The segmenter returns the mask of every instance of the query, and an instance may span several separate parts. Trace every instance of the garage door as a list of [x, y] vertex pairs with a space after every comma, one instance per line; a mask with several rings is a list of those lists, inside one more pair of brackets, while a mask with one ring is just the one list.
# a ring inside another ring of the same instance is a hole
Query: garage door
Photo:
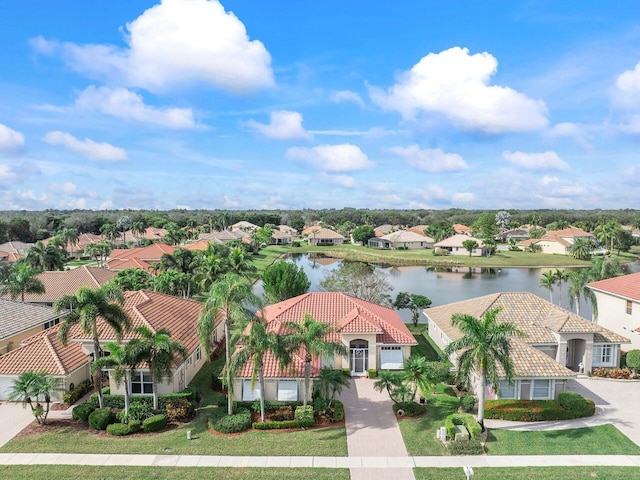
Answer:
[[278, 388], [277, 401], [298, 401], [298, 382], [294, 380], [278, 380]]
[[242, 401], [253, 401], [260, 398], [260, 386], [258, 382], [256, 382], [253, 389], [251, 387], [251, 380], [243, 380], [243, 390]]
[[403, 365], [403, 355], [401, 347], [381, 347], [380, 354], [380, 369], [401, 369]]
[[9, 390], [12, 386], [14, 380], [18, 377], [0, 377], [0, 400], [7, 400], [8, 394], [9, 394]]

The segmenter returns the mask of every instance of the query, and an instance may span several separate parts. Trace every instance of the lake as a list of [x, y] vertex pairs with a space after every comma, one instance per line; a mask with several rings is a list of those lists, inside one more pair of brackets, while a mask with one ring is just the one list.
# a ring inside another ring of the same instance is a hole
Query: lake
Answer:
[[[432, 306], [437, 306], [499, 292], [531, 292], [549, 301], [549, 291], [539, 286], [540, 279], [546, 268], [484, 268], [462, 267], [436, 270], [432, 268], [414, 266], [400, 267], [380, 266], [393, 288], [389, 294], [394, 300], [398, 292], [402, 291], [424, 295], [433, 301]], [[337, 268], [341, 260], [330, 258], [313, 258], [308, 255], [296, 255], [286, 259], [304, 269], [311, 283], [310, 291], [321, 291], [320, 283], [328, 273]], [[554, 302], [568, 310], [567, 285], [563, 283], [561, 299], [559, 288], [555, 287], [553, 292]], [[591, 307], [583, 301], [581, 305], [581, 316], [591, 320]], [[625, 272], [630, 273], [640, 272], [640, 263], [636, 263], [625, 265]], [[407, 309], [398, 312], [405, 322], [411, 322], [411, 314]], [[257, 282], [254, 289], [256, 294], [262, 295], [263, 291], [261, 282]]]

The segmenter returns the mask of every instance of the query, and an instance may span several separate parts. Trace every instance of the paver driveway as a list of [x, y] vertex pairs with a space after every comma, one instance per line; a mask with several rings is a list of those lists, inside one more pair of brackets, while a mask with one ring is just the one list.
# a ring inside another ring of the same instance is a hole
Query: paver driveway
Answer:
[[3, 446], [17, 434], [34, 420], [31, 410], [28, 406], [24, 409], [21, 403], [0, 401], [0, 446]]

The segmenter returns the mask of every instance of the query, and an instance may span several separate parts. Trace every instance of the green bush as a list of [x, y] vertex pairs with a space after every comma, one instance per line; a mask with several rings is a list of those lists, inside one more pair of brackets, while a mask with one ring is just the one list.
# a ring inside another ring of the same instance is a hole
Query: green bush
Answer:
[[102, 391], [103, 395], [109, 395], [110, 393], [110, 387], [108, 386], [106, 386], [102, 388]]
[[294, 419], [297, 420], [313, 420], [314, 416], [313, 408], [311, 405], [307, 405], [306, 413], [303, 408], [303, 406], [300, 406], [296, 407], [294, 415]]
[[143, 421], [142, 425], [145, 433], [153, 432], [160, 430], [165, 427], [167, 423], [167, 417], [163, 414], [158, 414]]
[[326, 398], [318, 397], [314, 400], [313, 405], [313, 409], [317, 412], [324, 412], [328, 410], [329, 408], [329, 402]]
[[135, 401], [130, 404], [129, 409], [128, 420], [137, 420], [141, 422], [155, 415], [152, 404], [147, 402], [143, 402]]
[[107, 408], [97, 409], [90, 414], [88, 418], [89, 425], [93, 428], [97, 430], [105, 430], [109, 424], [113, 422], [113, 416], [111, 408]]
[[461, 397], [460, 398], [460, 408], [466, 413], [470, 412], [473, 408], [475, 404], [475, 397], [472, 395], [465, 395]]
[[88, 421], [89, 415], [96, 409], [93, 405], [85, 402], [77, 405], [73, 408], [72, 413], [72, 418], [76, 420]]
[[[276, 408], [288, 406], [294, 408], [303, 404], [303, 402], [299, 401], [265, 401], [265, 411], [270, 411]], [[234, 404], [234, 410], [238, 408], [244, 408], [253, 411], [260, 412], [259, 407], [257, 410], [253, 410], [254, 405], [255, 401], [235, 401]], [[218, 405], [226, 409], [226, 396], [224, 402], [220, 401]]]
[[192, 402], [185, 398], [180, 398], [176, 399], [171, 399], [167, 401], [166, 408], [166, 414], [169, 421], [180, 421], [182, 422], [187, 421], [193, 417], [194, 413], [194, 408]]
[[334, 411], [333, 416], [334, 420], [338, 422], [343, 420], [344, 418], [344, 406], [341, 401], [337, 400], [334, 400], [333, 403]]
[[[195, 389], [189, 388], [177, 393], [159, 395], [158, 400], [158, 404], [160, 411], [165, 411], [167, 401], [181, 398], [185, 398], [192, 402], [195, 402]], [[121, 410], [124, 409], [124, 395], [117, 395], [103, 394], [103, 406]], [[153, 406], [153, 397], [149, 395], [133, 395], [130, 397], [131, 405], [135, 402], [142, 403], [146, 403], [151, 406]], [[94, 406], [98, 407], [99, 403], [97, 394], [95, 393], [90, 396], [90, 401]]]
[[418, 404], [414, 402], [400, 402], [393, 405], [393, 410], [396, 415], [400, 409], [404, 412], [404, 416], [413, 417], [422, 415], [426, 412], [426, 408], [422, 405]]
[[373, 379], [377, 378], [378, 374], [377, 370], [375, 369], [369, 369], [368, 372], [368, 377], [372, 379]]
[[287, 429], [290, 428], [312, 428], [316, 423], [312, 420], [289, 420], [287, 421], [274, 421], [262, 423], [258, 422], [253, 423], [253, 428], [259, 430]]
[[351, 370], [348, 368], [343, 368], [342, 371], [344, 376], [348, 378], [352, 377], [351, 376]]
[[455, 425], [464, 425], [468, 431], [471, 439], [477, 439], [482, 432], [482, 428], [473, 415], [465, 413], [461, 414], [454, 413], [445, 418], [445, 427], [447, 432], [447, 436], [454, 439], [455, 433]]
[[62, 398], [63, 403], [69, 404], [73, 404], [82, 397], [91, 389], [91, 385], [89, 380], [86, 380], [75, 386], [75, 388], [64, 394]]
[[447, 444], [447, 449], [450, 455], [479, 455], [483, 453], [483, 449], [481, 444], [479, 440], [472, 439], [468, 440], [452, 441]]
[[137, 433], [140, 431], [141, 427], [141, 422], [138, 420], [129, 420], [128, 424], [127, 424], [129, 428], [129, 433]]
[[[564, 420], [592, 416], [595, 412], [595, 403], [590, 399], [584, 399], [584, 405], [575, 409], [566, 409], [554, 400], [488, 400], [485, 404], [485, 418], [528, 422], [537, 421]], [[580, 401], [571, 396], [568, 397], [564, 396], [562, 401], [572, 405], [579, 405]]]
[[125, 436], [130, 433], [130, 429], [127, 424], [119, 423], [114, 423], [107, 426], [106, 430], [108, 434], [116, 436]]
[[217, 408], [209, 419], [209, 426], [218, 432], [227, 434], [241, 432], [251, 428], [252, 422], [250, 411], [244, 408], [240, 408], [235, 414], [229, 416], [224, 409]]

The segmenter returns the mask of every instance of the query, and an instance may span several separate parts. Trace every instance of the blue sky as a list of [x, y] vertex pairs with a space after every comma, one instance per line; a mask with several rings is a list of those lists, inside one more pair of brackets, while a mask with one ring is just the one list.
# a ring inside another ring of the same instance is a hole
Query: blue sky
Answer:
[[321, 2], [177, 0], [149, 1], [2, 0], [0, 12], [0, 209], [91, 208], [197, 209], [302, 208], [640, 208], [640, 4], [636, 1], [617, 1], [614, 8], [599, 1], [567, 2], [522, 2], [326, 1]]

